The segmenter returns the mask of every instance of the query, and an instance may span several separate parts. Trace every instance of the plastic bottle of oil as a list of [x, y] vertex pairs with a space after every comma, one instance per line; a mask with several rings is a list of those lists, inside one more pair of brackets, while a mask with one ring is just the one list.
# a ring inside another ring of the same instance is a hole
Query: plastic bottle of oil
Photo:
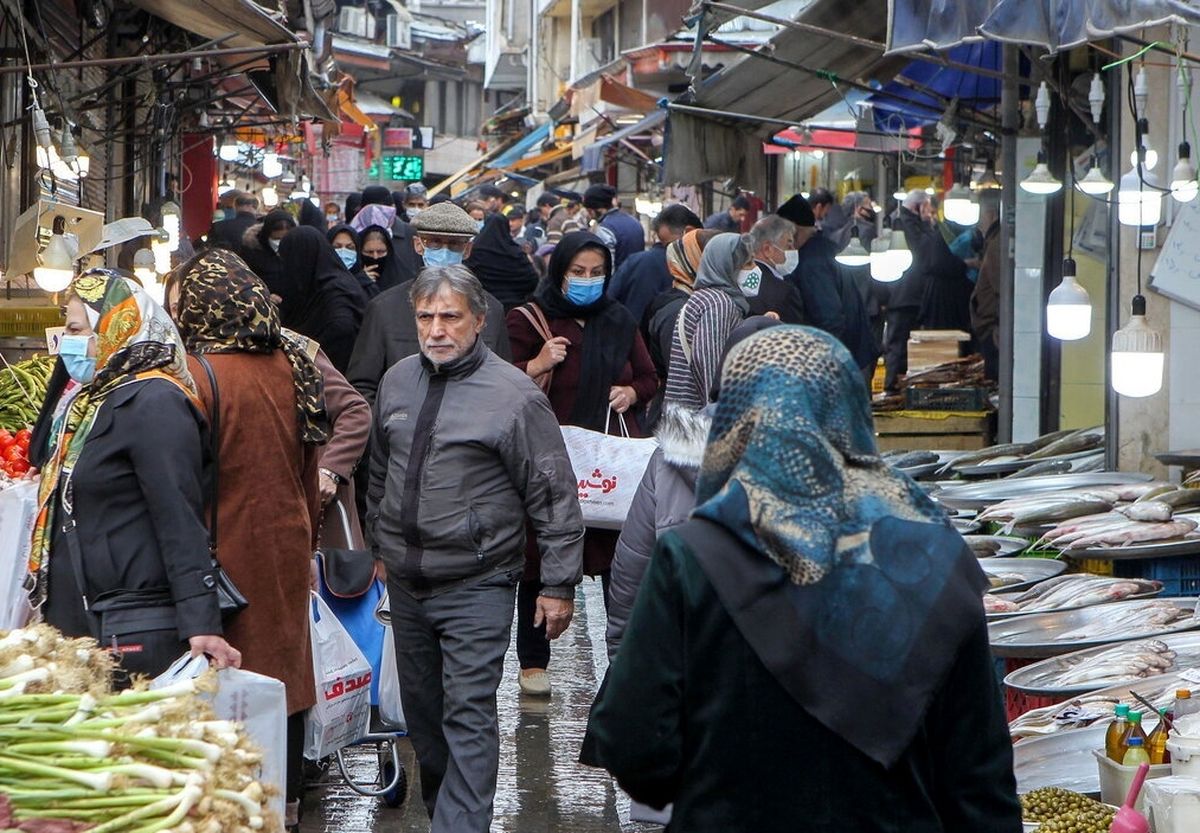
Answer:
[[1107, 757], [1115, 762], [1120, 763], [1123, 757], [1123, 749], [1121, 744], [1124, 734], [1128, 727], [1129, 706], [1119, 703], [1114, 710], [1114, 719], [1109, 725], [1105, 739], [1105, 752]]
[[1150, 763], [1150, 758], [1146, 750], [1144, 739], [1136, 736], [1130, 738], [1128, 742], [1128, 747], [1122, 762], [1123, 766], [1137, 766], [1143, 763]]
[[1190, 689], [1180, 689], [1176, 691], [1174, 714], [1177, 718], [1200, 711], [1200, 700], [1192, 697]]
[[1120, 747], [1121, 760], [1124, 760], [1125, 752], [1129, 749], [1131, 739], [1137, 738], [1141, 740], [1144, 752], [1147, 739], [1146, 734], [1141, 724], [1142, 718], [1142, 713], [1131, 709], [1128, 716], [1128, 725], [1121, 740]]
[[1173, 720], [1173, 716], [1165, 709], [1159, 709], [1159, 722], [1148, 738], [1146, 744], [1146, 749], [1152, 765], [1165, 764], [1171, 763], [1171, 757], [1166, 748], [1166, 744], [1169, 739], [1169, 729], [1167, 725], [1167, 718]]

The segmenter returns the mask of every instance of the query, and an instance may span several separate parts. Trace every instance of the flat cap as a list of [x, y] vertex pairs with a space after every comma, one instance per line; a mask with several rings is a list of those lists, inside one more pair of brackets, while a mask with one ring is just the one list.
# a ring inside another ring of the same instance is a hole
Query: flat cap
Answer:
[[415, 219], [412, 224], [418, 234], [424, 234], [453, 237], [473, 238], [477, 233], [476, 223], [463, 209], [451, 202], [441, 202], [432, 205], [420, 213]]
[[780, 206], [775, 213], [799, 227], [815, 227], [815, 215], [809, 202], [800, 194], [796, 194]]

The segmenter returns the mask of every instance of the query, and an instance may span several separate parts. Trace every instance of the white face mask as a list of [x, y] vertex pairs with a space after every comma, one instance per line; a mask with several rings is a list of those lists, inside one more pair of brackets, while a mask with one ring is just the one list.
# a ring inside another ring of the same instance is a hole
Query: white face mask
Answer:
[[737, 276], [737, 283], [742, 292], [746, 297], [751, 298], [756, 297], [759, 293], [762, 281], [762, 274], [761, 270], [757, 266], [740, 270]]
[[799, 260], [799, 251], [794, 249], [784, 250], [785, 259], [783, 264], [777, 267], [777, 271], [783, 276], [791, 275], [796, 270]]
[[281, 239], [269, 239], [268, 243], [270, 247], [273, 251], [278, 252], [280, 247]]

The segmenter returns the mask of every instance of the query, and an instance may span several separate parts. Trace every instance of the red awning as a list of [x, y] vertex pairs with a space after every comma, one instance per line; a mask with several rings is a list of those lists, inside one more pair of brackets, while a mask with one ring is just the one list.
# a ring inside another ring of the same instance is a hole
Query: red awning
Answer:
[[[777, 143], [767, 142], [763, 144], [764, 154], [784, 154], [797, 150], [802, 152], [812, 149], [853, 151], [860, 148], [859, 136], [857, 132], [814, 128], [809, 132], [811, 136], [806, 136], [800, 131], [790, 128], [774, 134], [773, 138]], [[920, 149], [921, 143], [919, 136], [913, 136], [911, 132], [908, 144], [910, 150]], [[867, 150], [878, 150], [877, 142], [863, 148]], [[913, 133], [919, 133], [919, 129], [914, 129]]]

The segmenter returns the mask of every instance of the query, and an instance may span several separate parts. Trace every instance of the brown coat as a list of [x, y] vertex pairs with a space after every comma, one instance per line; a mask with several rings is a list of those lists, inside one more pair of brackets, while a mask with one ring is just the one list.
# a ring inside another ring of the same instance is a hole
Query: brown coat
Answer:
[[[218, 547], [219, 562], [248, 600], [249, 606], [225, 624], [225, 638], [242, 653], [242, 667], [285, 682], [289, 715], [302, 711], [316, 703], [309, 632], [310, 564], [319, 509], [316, 448], [301, 444], [290, 363], [281, 350], [270, 354], [228, 353], [206, 355], [217, 379], [220, 401]], [[207, 413], [211, 413], [212, 397], [205, 372], [193, 356], [188, 362]]]
[[319, 466], [339, 476], [341, 483], [334, 498], [345, 509], [350, 528], [350, 539], [346, 538], [341, 515], [332, 502], [326, 506], [320, 529], [319, 544], [333, 548], [362, 549], [364, 545], [357, 509], [353, 475], [361, 460], [370, 435], [372, 416], [371, 408], [367, 401], [332, 364], [322, 351], [318, 351], [314, 360], [324, 376], [326, 409], [331, 426], [330, 439], [319, 451]]
[[977, 281], [970, 302], [971, 322], [975, 338], [981, 342], [987, 340], [998, 347], [998, 335], [1000, 303], [999, 291], [1000, 277], [1000, 242], [999, 226], [997, 222], [987, 234]]

